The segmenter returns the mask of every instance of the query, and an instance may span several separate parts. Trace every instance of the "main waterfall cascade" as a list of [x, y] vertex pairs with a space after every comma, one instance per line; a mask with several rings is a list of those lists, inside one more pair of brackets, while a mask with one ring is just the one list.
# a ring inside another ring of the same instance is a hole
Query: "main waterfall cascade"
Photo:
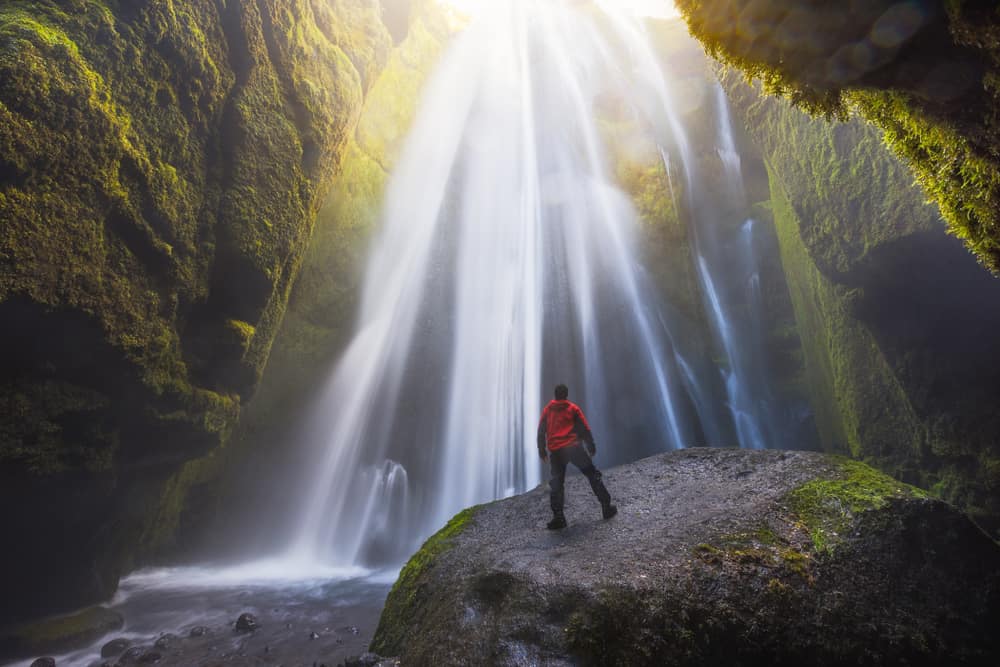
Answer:
[[[720, 194], [698, 189], [699, 174], [671, 88], [640, 23], [608, 2], [587, 7], [561, 0], [494, 2], [458, 36], [433, 77], [387, 191], [380, 232], [368, 261], [355, 335], [332, 373], [308, 429], [307, 446], [315, 448], [296, 520], [296, 537], [286, 556], [305, 563], [345, 565], [398, 563], [460, 508], [531, 489], [543, 479], [535, 447], [536, 420], [555, 382], [566, 382], [591, 419], [603, 466], [674, 448], [730, 442], [753, 448], [775, 443], [766, 374], [759, 360], [761, 342], [752, 221], [728, 227], [715, 219], [747, 203], [723, 94], [714, 100], [719, 120], [719, 156], [731, 173], [723, 207], [713, 202]], [[613, 93], [657, 138], [668, 170], [662, 186], [673, 191], [670, 162], [675, 159], [685, 175], [682, 196], [694, 214], [691, 225], [706, 313], [721, 353], [711, 357], [690, 342], [682, 316], [654, 290], [637, 257], [637, 215], [627, 195], [614, 182], [594, 111], [596, 101]]]

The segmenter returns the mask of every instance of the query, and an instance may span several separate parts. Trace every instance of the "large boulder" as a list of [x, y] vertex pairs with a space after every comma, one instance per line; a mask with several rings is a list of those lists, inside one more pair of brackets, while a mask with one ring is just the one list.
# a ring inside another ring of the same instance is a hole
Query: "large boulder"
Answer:
[[992, 665], [1000, 651], [1000, 548], [960, 512], [859, 462], [816, 453], [695, 449], [656, 456], [608, 471], [605, 478], [621, 513], [605, 522], [582, 476], [567, 480], [569, 529], [547, 532], [548, 506], [545, 486], [522, 495], [464, 511], [425, 544], [402, 571], [388, 599], [371, 649], [383, 655], [401, 655], [404, 665], [526, 664], [731, 665], [953, 664]]

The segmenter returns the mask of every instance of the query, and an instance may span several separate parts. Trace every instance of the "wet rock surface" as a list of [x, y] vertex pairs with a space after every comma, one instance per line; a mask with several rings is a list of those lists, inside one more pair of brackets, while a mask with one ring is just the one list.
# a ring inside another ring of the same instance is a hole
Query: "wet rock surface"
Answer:
[[259, 629], [259, 624], [255, 615], [247, 612], [240, 615], [235, 624], [235, 629], [240, 632], [253, 632]]
[[371, 650], [401, 657], [404, 665], [541, 664], [703, 665], [708, 664], [994, 664], [1000, 648], [995, 629], [1000, 621], [1000, 548], [959, 511], [860, 463], [815, 453], [694, 449], [652, 457], [607, 471], [605, 480], [621, 514], [606, 522], [583, 477], [566, 480], [568, 529], [548, 532], [548, 492], [544, 485], [526, 494], [482, 506], [456, 519], [410, 560], [388, 599]]
[[[137, 591], [127, 581], [126, 602], [120, 610], [126, 621], [126, 632], [106, 635], [87, 648], [82, 646], [69, 653], [53, 655], [57, 667], [118, 667], [152, 665], [175, 667], [214, 666], [218, 665], [332, 667], [366, 656], [390, 583], [388, 573], [375, 580], [311, 580], [268, 585], [250, 584], [230, 584], [220, 589], [190, 588], [153, 588]], [[255, 618], [256, 631], [237, 631], [235, 622], [245, 614]], [[31, 658], [13, 664], [17, 667], [31, 667]], [[0, 664], [7, 664], [6, 657], [0, 654]], [[381, 658], [381, 666], [393, 665]]]

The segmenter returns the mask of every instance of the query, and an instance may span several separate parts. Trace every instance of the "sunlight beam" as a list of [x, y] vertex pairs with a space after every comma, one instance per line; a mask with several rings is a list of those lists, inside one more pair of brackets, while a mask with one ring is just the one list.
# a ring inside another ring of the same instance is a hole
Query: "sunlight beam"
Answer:
[[[619, 6], [626, 11], [635, 15], [666, 19], [679, 17], [679, 13], [675, 7], [672, 0], [618, 0]], [[452, 6], [458, 11], [469, 16], [473, 16], [502, 0], [437, 0], [439, 3]], [[559, 1], [574, 2], [578, 4], [585, 4], [590, 0], [538, 0], [553, 2]]]

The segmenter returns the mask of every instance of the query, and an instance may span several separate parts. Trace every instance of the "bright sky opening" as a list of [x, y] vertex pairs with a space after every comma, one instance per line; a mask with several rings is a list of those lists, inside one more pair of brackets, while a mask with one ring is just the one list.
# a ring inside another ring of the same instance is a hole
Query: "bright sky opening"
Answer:
[[[619, 6], [637, 15], [661, 18], [672, 18], [680, 16], [672, 0], [616, 0]], [[471, 16], [490, 4], [495, 3], [502, 0], [437, 0], [442, 3], [451, 5], [463, 13]]]

